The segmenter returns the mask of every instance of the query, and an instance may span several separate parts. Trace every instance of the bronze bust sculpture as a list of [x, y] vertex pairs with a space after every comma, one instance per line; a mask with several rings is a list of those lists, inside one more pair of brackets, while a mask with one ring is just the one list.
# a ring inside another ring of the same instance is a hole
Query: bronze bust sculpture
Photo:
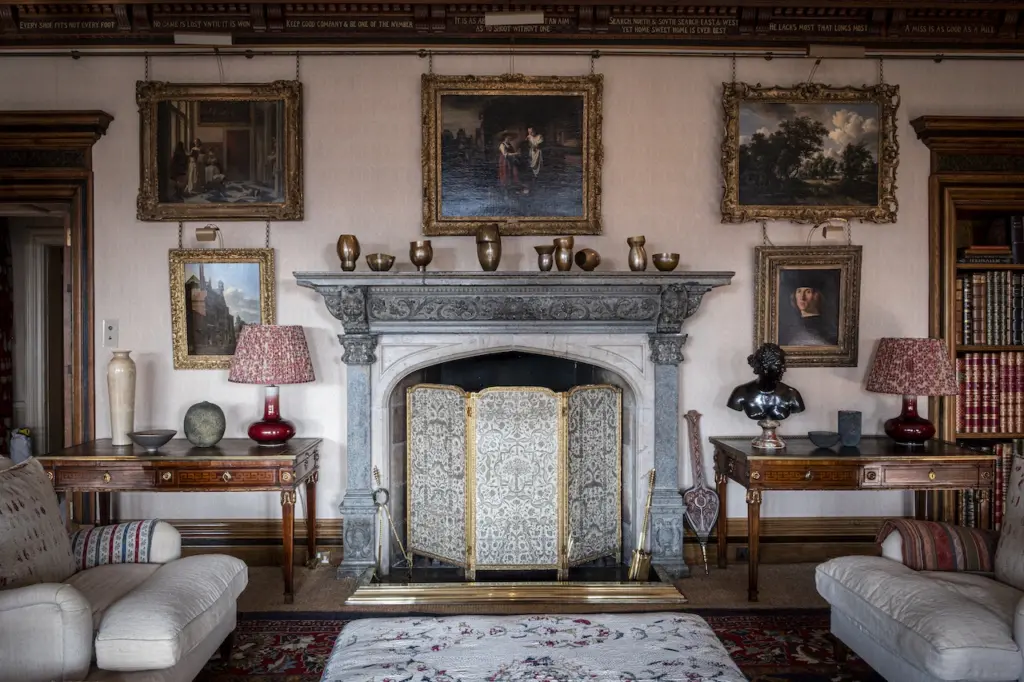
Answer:
[[727, 401], [728, 408], [745, 412], [748, 418], [757, 420], [762, 429], [762, 435], [752, 440], [754, 447], [765, 449], [777, 449], [785, 447], [785, 442], [774, 433], [780, 421], [805, 409], [804, 402], [798, 390], [780, 381], [785, 371], [785, 353], [780, 346], [770, 343], [764, 343], [746, 359], [759, 379], [736, 386]]

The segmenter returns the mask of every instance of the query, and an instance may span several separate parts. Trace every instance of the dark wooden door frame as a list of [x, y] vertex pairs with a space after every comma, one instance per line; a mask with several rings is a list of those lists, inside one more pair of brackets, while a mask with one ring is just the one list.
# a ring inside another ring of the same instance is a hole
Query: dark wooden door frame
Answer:
[[105, 133], [113, 117], [102, 111], [26, 111], [22, 112], [0, 112], [0, 202], [63, 203], [69, 207], [69, 249], [71, 264], [71, 360], [70, 364], [71, 408], [71, 435], [73, 443], [81, 443], [95, 438], [95, 382], [94, 285], [93, 266], [94, 244], [92, 147]]

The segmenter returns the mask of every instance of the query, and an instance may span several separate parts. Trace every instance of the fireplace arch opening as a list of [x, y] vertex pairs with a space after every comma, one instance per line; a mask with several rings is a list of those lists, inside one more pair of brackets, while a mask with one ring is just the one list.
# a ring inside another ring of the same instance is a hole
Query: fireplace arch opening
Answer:
[[[408, 524], [409, 466], [408, 455], [410, 418], [407, 394], [410, 388], [426, 384], [459, 388], [467, 394], [477, 394], [488, 389], [523, 387], [547, 389], [558, 394], [567, 394], [577, 387], [608, 385], [618, 388], [621, 394], [621, 444], [617, 490], [620, 515], [620, 549], [615, 555], [589, 561], [568, 571], [569, 580], [620, 579], [618, 571], [623, 571], [635, 542], [634, 518], [638, 516], [634, 491], [635, 486], [637, 450], [635, 434], [639, 426], [636, 396], [628, 379], [615, 371], [577, 358], [515, 348], [471, 355], [464, 355], [427, 364], [410, 371], [394, 382], [382, 405], [387, 422], [386, 481], [391, 493], [389, 507], [398, 537], [408, 546], [410, 531]], [[418, 556], [415, 563], [417, 572], [433, 573], [439, 579], [450, 578], [454, 567], [440, 559]], [[389, 534], [385, 549], [388, 566], [397, 567], [403, 560], [396, 539]], [[506, 580], [513, 576], [507, 571], [483, 569], [476, 574], [476, 579]], [[550, 579], [544, 571], [533, 573], [540, 579]]]

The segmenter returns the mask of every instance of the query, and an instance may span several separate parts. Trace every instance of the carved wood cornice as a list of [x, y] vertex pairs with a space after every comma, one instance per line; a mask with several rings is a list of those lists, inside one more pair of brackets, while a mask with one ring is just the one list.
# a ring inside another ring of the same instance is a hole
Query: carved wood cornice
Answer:
[[88, 148], [102, 137], [113, 120], [112, 116], [102, 111], [9, 111], [0, 113], [0, 146], [34, 148], [44, 147], [75, 148]]
[[[232, 33], [234, 46], [251, 47], [322, 45], [474, 45], [507, 44], [513, 36], [517, 45], [565, 45], [709, 47], [718, 49], [804, 47], [811, 43], [855, 44], [877, 49], [892, 48], [1007, 50], [1024, 47], [1023, 2], [998, 2], [990, 0], [959, 0], [931, 3], [920, 0], [750, 0], [642, 3], [626, 1], [611, 4], [597, 0], [574, 0], [556, 5], [450, 4], [421, 0], [407, 0], [401, 3], [284, 3], [265, 0], [225, 3], [189, 3], [140, 0], [132, 2], [26, 1], [0, 5], [0, 47], [53, 46], [157, 46], [173, 44], [173, 33]], [[485, 10], [544, 10], [544, 25], [486, 26], [483, 21]]]

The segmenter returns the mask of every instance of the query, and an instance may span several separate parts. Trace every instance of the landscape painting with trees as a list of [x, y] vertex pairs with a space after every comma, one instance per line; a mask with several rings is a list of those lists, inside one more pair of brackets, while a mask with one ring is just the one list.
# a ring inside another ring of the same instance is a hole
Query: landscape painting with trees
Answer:
[[892, 222], [896, 212], [895, 186], [896, 148], [894, 118], [898, 100], [897, 87], [885, 85], [858, 89], [805, 84], [790, 89], [754, 87], [739, 83], [726, 84], [726, 138], [722, 148], [726, 190], [723, 200], [723, 220], [733, 223], [772, 217], [815, 222], [833, 217], [860, 218], [877, 222]]

